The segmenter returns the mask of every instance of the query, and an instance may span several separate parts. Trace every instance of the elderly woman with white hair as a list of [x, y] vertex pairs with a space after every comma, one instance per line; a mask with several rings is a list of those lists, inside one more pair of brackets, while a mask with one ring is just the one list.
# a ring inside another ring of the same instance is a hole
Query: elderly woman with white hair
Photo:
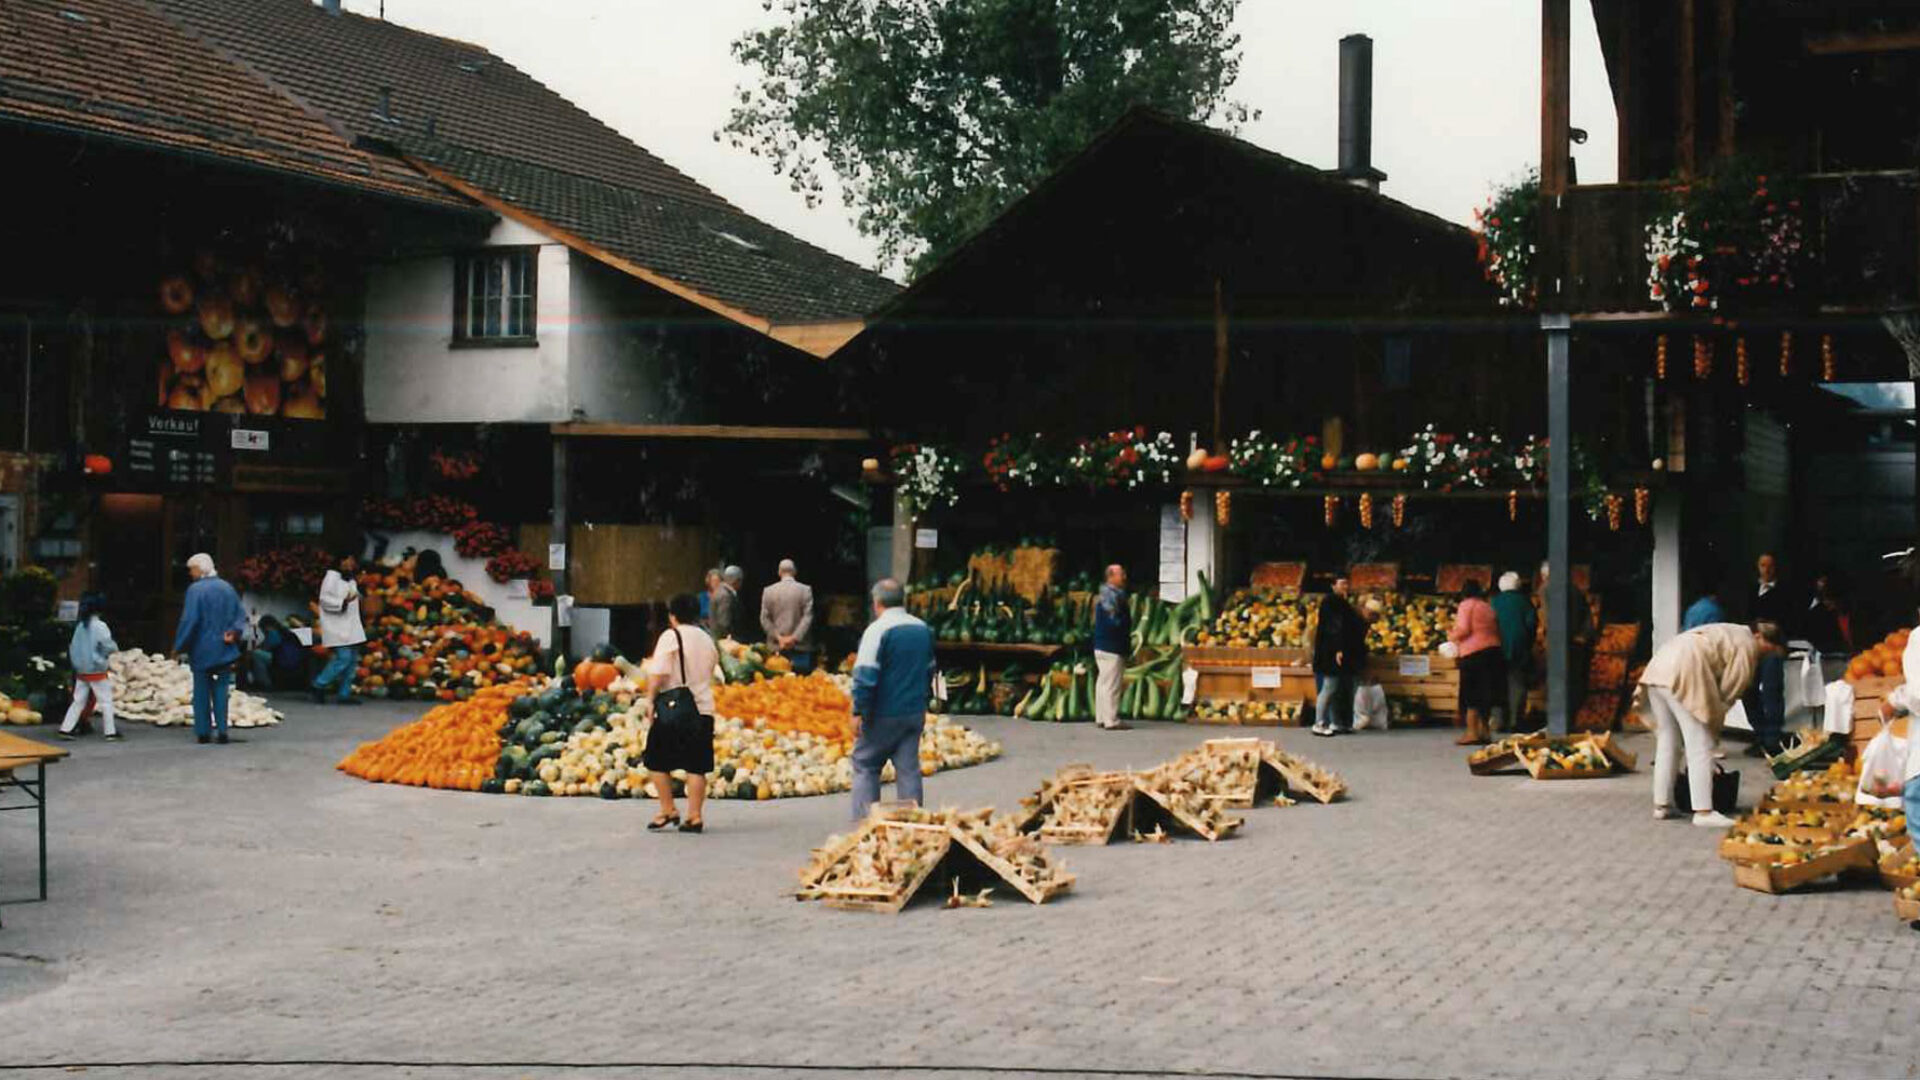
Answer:
[[184, 655], [193, 673], [192, 703], [195, 735], [201, 745], [216, 740], [227, 744], [227, 701], [248, 620], [236, 590], [218, 575], [212, 556], [199, 552], [188, 559], [187, 568], [192, 581], [186, 592], [173, 650], [176, 655]]
[[1525, 716], [1526, 702], [1533, 674], [1533, 647], [1538, 627], [1538, 615], [1530, 599], [1522, 590], [1522, 578], [1517, 572], [1507, 571], [1498, 580], [1498, 592], [1491, 602], [1499, 629], [1506, 668], [1506, 696], [1504, 709], [1496, 711], [1491, 727], [1496, 734], [1517, 730]]

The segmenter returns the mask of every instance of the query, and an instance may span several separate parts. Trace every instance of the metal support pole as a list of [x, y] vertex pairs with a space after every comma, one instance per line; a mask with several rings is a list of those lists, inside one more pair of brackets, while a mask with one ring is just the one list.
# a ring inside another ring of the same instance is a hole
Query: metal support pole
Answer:
[[560, 624], [560, 607], [558, 597], [568, 594], [568, 565], [571, 559], [568, 505], [569, 494], [568, 473], [568, 438], [557, 434], [552, 436], [552, 500], [549, 544], [562, 544], [564, 553], [561, 567], [550, 569], [555, 595], [551, 627], [552, 646], [556, 655], [566, 655], [570, 643], [570, 630]]
[[1570, 318], [1563, 314], [1542, 315], [1542, 328], [1546, 336], [1548, 371], [1548, 425], [1549, 453], [1547, 634], [1547, 716], [1550, 733], [1566, 735], [1573, 706], [1569, 699], [1571, 606], [1570, 556], [1572, 435], [1570, 409]]
[[47, 818], [46, 762], [42, 761], [36, 764], [36, 780], [38, 791], [38, 803], [39, 899], [44, 902], [48, 897], [47, 834], [46, 830]]

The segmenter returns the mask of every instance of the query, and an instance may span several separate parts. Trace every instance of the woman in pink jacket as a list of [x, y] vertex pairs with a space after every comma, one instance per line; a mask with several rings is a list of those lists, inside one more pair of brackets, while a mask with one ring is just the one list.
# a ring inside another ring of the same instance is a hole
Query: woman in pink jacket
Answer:
[[1481, 584], [1470, 580], [1464, 586], [1454, 626], [1448, 636], [1456, 649], [1460, 683], [1459, 704], [1465, 719], [1466, 731], [1455, 741], [1459, 745], [1482, 744], [1489, 742], [1489, 718], [1493, 710], [1503, 704], [1505, 689], [1505, 670], [1497, 617], [1492, 607], [1484, 598]]

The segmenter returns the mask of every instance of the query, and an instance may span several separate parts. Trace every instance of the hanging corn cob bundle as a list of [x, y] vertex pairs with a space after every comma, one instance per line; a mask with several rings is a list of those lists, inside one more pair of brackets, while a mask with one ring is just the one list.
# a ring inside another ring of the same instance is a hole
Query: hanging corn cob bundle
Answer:
[[1517, 490], [1510, 489], [1507, 495], [1506, 501], [1510, 522], [1517, 522], [1518, 504], [1518, 495]]
[[1324, 522], [1327, 527], [1332, 527], [1335, 523], [1337, 510], [1340, 502], [1338, 496], [1324, 496]]
[[1183, 522], [1190, 522], [1193, 516], [1194, 500], [1193, 492], [1189, 489], [1181, 492], [1179, 503], [1180, 516]]
[[1656, 337], [1655, 360], [1656, 377], [1661, 380], [1667, 379], [1669, 372], [1669, 339], [1667, 334], [1661, 334]]
[[1392, 522], [1396, 528], [1402, 527], [1404, 523], [1406, 504], [1406, 496], [1402, 494], [1395, 494], [1392, 504]]
[[1736, 339], [1736, 378], [1739, 385], [1745, 387], [1749, 385], [1751, 376], [1747, 343], [1744, 336]]
[[1362, 527], [1366, 529], [1372, 529], [1374, 524], [1374, 512], [1373, 497], [1371, 493], [1363, 493], [1359, 496], [1358, 507], [1359, 520]]
[[1216, 523], [1223, 528], [1229, 525], [1231, 514], [1231, 492], [1224, 490], [1216, 492], [1214, 499]]
[[1779, 372], [1782, 378], [1788, 377], [1791, 373], [1791, 369], [1793, 334], [1791, 330], [1781, 331], [1779, 355]]
[[1644, 527], [1648, 522], [1650, 515], [1651, 491], [1645, 487], [1636, 487], [1634, 491], [1634, 510], [1636, 523]]
[[1619, 494], [1609, 493], [1605, 496], [1605, 509], [1610, 530], [1616, 532], [1620, 530], [1623, 519], [1624, 500]]
[[1695, 336], [1693, 343], [1693, 369], [1696, 380], [1705, 380], [1711, 378], [1713, 361], [1713, 347], [1711, 341], [1703, 336]]
[[1837, 362], [1832, 334], [1823, 334], [1821, 340], [1822, 382], [1834, 382], [1837, 374]]

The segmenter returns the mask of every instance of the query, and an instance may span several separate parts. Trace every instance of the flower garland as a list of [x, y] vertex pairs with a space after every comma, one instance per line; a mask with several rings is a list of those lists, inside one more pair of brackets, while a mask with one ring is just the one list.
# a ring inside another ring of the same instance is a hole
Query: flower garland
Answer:
[[306, 595], [316, 593], [327, 571], [334, 566], [336, 558], [324, 550], [306, 544], [296, 544], [288, 547], [261, 552], [243, 559], [234, 573], [234, 581], [245, 589], [265, 592]]
[[917, 517], [929, 509], [951, 507], [959, 501], [958, 480], [963, 471], [961, 459], [954, 453], [932, 446], [917, 444], [906, 444], [893, 448], [890, 455], [892, 471], [898, 482], [898, 491], [908, 515]]
[[990, 481], [1000, 491], [1009, 492], [1018, 487], [1032, 489], [1059, 485], [1063, 480], [1063, 461], [1047, 447], [1044, 437], [1038, 434], [1026, 435], [1003, 434], [990, 441], [989, 447], [983, 458], [983, 466]]
[[1404, 472], [1419, 480], [1422, 488], [1447, 492], [1460, 488], [1486, 489], [1500, 476], [1518, 471], [1511, 457], [1503, 458], [1503, 444], [1500, 436], [1469, 431], [1463, 436], [1440, 432], [1431, 423], [1414, 435], [1411, 444], [1401, 451], [1401, 458], [1407, 462]]
[[1788, 182], [1736, 161], [1692, 184], [1673, 187], [1667, 206], [1645, 228], [1648, 296], [1668, 311], [1716, 311], [1746, 303], [1763, 303], [1795, 290], [1808, 249], [1801, 200]]
[[1537, 289], [1534, 267], [1539, 196], [1538, 170], [1529, 169], [1520, 179], [1495, 191], [1485, 208], [1474, 210], [1477, 256], [1486, 278], [1500, 290], [1502, 306], [1532, 307]]
[[1095, 439], [1080, 441], [1066, 460], [1064, 472], [1069, 479], [1096, 487], [1136, 489], [1148, 485], [1171, 485], [1184, 463], [1171, 432], [1150, 434], [1143, 425], [1130, 430], [1114, 431]]
[[1317, 436], [1294, 437], [1281, 441], [1266, 439], [1258, 429], [1230, 442], [1227, 469], [1229, 473], [1269, 487], [1301, 488], [1307, 481], [1322, 479], [1320, 442]]
[[404, 499], [369, 498], [362, 504], [362, 522], [371, 528], [404, 529], [453, 534], [460, 528], [478, 521], [478, 509], [470, 502], [443, 495], [427, 495]]

